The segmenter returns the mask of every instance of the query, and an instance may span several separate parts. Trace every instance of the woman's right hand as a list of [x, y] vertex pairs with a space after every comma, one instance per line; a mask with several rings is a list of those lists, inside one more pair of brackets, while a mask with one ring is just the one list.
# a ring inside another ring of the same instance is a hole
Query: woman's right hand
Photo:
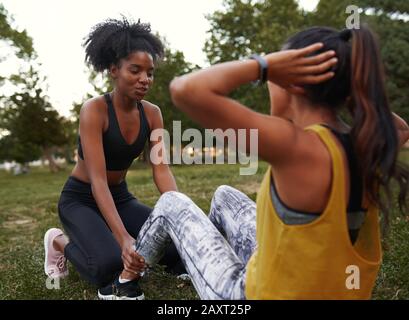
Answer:
[[135, 239], [128, 234], [123, 240], [121, 240], [120, 244], [122, 251], [122, 259], [124, 266], [124, 270], [134, 274], [138, 274], [144, 271], [146, 267], [145, 261], [143, 257], [138, 254], [135, 250]]

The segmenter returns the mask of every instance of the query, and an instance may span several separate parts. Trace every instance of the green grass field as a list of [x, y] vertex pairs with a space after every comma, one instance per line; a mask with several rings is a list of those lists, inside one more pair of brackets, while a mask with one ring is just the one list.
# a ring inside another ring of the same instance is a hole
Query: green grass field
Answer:
[[[57, 214], [57, 203], [61, 189], [72, 168], [56, 174], [51, 174], [45, 169], [33, 169], [30, 174], [17, 177], [0, 169], [0, 299], [96, 299], [96, 289], [84, 282], [69, 264], [70, 276], [60, 282], [60, 289], [47, 289], [45, 276], [43, 270], [43, 235], [48, 228], [54, 226], [61, 227]], [[253, 176], [239, 176], [239, 165], [219, 165], [173, 166], [172, 170], [177, 180], [180, 191], [187, 194], [207, 213], [213, 193], [219, 185], [228, 184], [241, 190], [254, 199], [267, 165], [260, 162], [258, 173]], [[384, 250], [384, 260], [374, 293], [373, 299], [409, 299], [409, 219], [397, 215], [395, 210], [388, 242]], [[145, 293], [146, 299], [198, 299], [192, 284], [177, 279], [157, 267], [142, 280], [141, 285]], [[152, 181], [150, 169], [139, 164], [129, 172], [127, 180], [130, 191], [137, 196], [140, 201], [152, 207], [160, 196]], [[409, 160], [409, 153], [402, 156]]]

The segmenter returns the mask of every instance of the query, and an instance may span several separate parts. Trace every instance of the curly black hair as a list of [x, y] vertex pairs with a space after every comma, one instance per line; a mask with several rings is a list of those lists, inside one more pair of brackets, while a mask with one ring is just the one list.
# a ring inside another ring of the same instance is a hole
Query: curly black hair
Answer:
[[85, 61], [92, 66], [96, 71], [101, 72], [109, 69], [111, 65], [119, 63], [121, 59], [125, 58], [134, 51], [142, 51], [151, 54], [155, 63], [164, 56], [164, 48], [162, 43], [159, 38], [152, 34], [150, 24], [130, 21], [122, 16], [122, 20], [112, 19], [108, 19], [94, 26], [85, 38], [84, 46], [86, 54]]

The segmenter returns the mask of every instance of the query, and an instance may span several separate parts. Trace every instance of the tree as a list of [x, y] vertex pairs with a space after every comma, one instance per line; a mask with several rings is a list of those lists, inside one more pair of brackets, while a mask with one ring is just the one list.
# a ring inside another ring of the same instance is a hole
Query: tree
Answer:
[[50, 104], [44, 90], [45, 79], [41, 79], [38, 70], [39, 66], [36, 61], [37, 55], [34, 49], [32, 40], [25, 30], [19, 32], [13, 25], [14, 21], [8, 14], [4, 6], [0, 4], [0, 40], [15, 49], [15, 54], [23, 63], [17, 73], [3, 77], [0, 80], [6, 80], [14, 87], [15, 93], [10, 96], [1, 96], [2, 107], [0, 109], [0, 160], [15, 161], [22, 164], [38, 159], [42, 154], [49, 162], [51, 171], [57, 171], [59, 168], [52, 157], [56, 147], [60, 147], [67, 143], [68, 139], [63, 126], [64, 120]]
[[67, 164], [75, 164], [74, 155], [74, 151], [77, 146], [78, 136], [77, 131], [78, 125], [75, 119], [65, 118], [61, 118], [62, 127], [64, 139], [66, 143], [59, 147], [56, 154], [65, 159]]
[[13, 19], [9, 15], [7, 11], [4, 6], [0, 3], [0, 40], [1, 40], [6, 42], [17, 50], [16, 54], [19, 58], [28, 60], [34, 58], [36, 54], [33, 48], [33, 43], [31, 37], [28, 36], [26, 30], [18, 31], [12, 27]]
[[22, 143], [18, 141], [14, 135], [6, 135], [0, 139], [0, 162], [5, 161], [15, 161], [23, 165], [29, 162], [36, 160], [41, 157], [41, 149], [37, 146], [31, 143]]
[[[223, 9], [215, 12], [207, 17], [211, 25], [209, 32], [210, 36], [206, 42], [204, 48], [210, 64], [233, 60], [238, 60], [246, 58], [253, 53], [263, 54], [279, 50], [288, 36], [300, 29], [304, 22], [304, 12], [298, 8], [297, 2], [292, 0], [252, 0], [225, 0], [223, 3]], [[253, 86], [249, 85], [238, 88], [230, 96], [257, 111], [265, 113], [269, 113], [269, 101], [267, 92], [265, 87], [254, 88]]]
[[238, 60], [247, 57], [252, 53], [266, 53], [279, 50], [282, 45], [285, 38], [299, 29], [303, 22], [303, 12], [299, 10], [297, 2], [292, 0], [224, 0], [223, 4], [224, 10], [217, 11], [207, 17], [211, 25], [210, 34], [210, 38], [206, 41], [204, 49], [211, 64], [233, 60]]
[[[12, 25], [14, 22], [12, 18], [8, 13], [4, 6], [0, 2], [0, 42], [11, 49], [14, 50], [14, 54], [19, 58], [27, 61], [36, 57], [31, 37], [27, 34], [26, 30], [20, 31], [16, 30]], [[0, 85], [2, 85], [7, 78], [5, 75], [0, 74]], [[6, 58], [6, 56], [0, 56], [0, 62], [3, 62]]]
[[193, 70], [198, 68], [198, 66], [194, 66], [186, 61], [182, 52], [178, 51], [172, 51], [166, 45], [164, 61], [160, 62], [155, 71], [154, 79], [154, 83], [145, 99], [159, 106], [161, 110], [164, 121], [164, 128], [167, 129], [172, 137], [173, 121], [181, 121], [182, 125], [182, 128], [199, 128], [194, 122], [178, 109], [175, 108], [171, 100], [169, 89], [169, 85], [173, 78], [193, 71]]
[[[15, 161], [22, 164], [38, 159], [41, 154], [41, 150], [36, 146], [30, 143], [23, 144], [18, 141], [15, 135], [11, 134], [10, 130], [6, 130], [7, 126], [7, 120], [4, 116], [4, 110], [0, 108], [0, 161]], [[21, 31], [17, 31], [12, 25], [14, 22], [3, 5], [0, 3], [0, 40], [4, 45], [9, 47], [17, 57], [24, 60], [28, 60], [35, 56], [32, 40], [25, 30]], [[4, 75], [0, 75], [0, 85], [2, 85], [8, 78]], [[0, 57], [0, 62], [4, 62], [6, 55]], [[0, 96], [0, 100], [4, 101], [5, 96]]]
[[370, 8], [375, 9], [377, 14], [379, 13], [386, 14], [392, 18], [397, 15], [409, 14], [409, 2], [406, 0], [359, 0], [359, 5], [364, 8]]
[[[381, 53], [385, 66], [387, 77], [387, 89], [392, 110], [398, 113], [407, 121], [409, 121], [409, 67], [407, 63], [409, 60], [409, 26], [408, 16], [409, 10], [409, 2], [405, 0], [358, 0], [353, 3], [362, 9], [361, 16], [361, 23], [367, 23], [379, 36], [381, 48]], [[351, 3], [347, 0], [321, 0], [319, 3], [315, 12], [311, 13], [309, 18], [311, 23], [317, 25], [326, 25], [341, 29], [345, 27], [345, 21], [349, 14], [345, 12], [345, 8]], [[402, 19], [406, 16], [406, 20]]]
[[[345, 10], [352, 3], [347, 0], [321, 0], [315, 11], [308, 13], [299, 9], [296, 1], [286, 0], [224, 0], [224, 10], [217, 11], [207, 17], [211, 24], [210, 35], [204, 46], [209, 62], [215, 63], [248, 57], [250, 53], [266, 53], [279, 50], [283, 42], [292, 34], [304, 28], [316, 25], [330, 26], [340, 29], [345, 28], [345, 22], [349, 15]], [[388, 77], [387, 86], [392, 109], [409, 122], [409, 110], [407, 106], [409, 102], [409, 73], [407, 61], [409, 61], [409, 24], [408, 20], [409, 4], [408, 0], [358, 0], [353, 3], [361, 8], [361, 22], [366, 22], [379, 34], [381, 45], [381, 51]], [[269, 104], [265, 88], [259, 88], [255, 89], [250, 86], [243, 86], [232, 93], [232, 97], [257, 111], [268, 113]]]
[[[47, 97], [44, 93], [42, 88], [43, 80], [34, 69], [30, 68], [29, 72], [16, 76], [14, 76], [10, 79], [15, 82], [22, 88], [6, 99], [4, 103], [4, 107], [0, 109], [0, 127], [10, 133], [2, 138], [3, 152], [2, 158], [24, 163], [35, 159], [39, 156], [38, 151], [41, 150], [41, 154], [49, 161], [50, 170], [53, 172], [58, 171], [59, 167], [53, 159], [53, 155], [55, 147], [62, 146], [67, 143], [67, 138], [64, 134], [63, 123], [63, 119], [48, 101]], [[23, 152], [27, 155], [24, 157], [20, 156]]]

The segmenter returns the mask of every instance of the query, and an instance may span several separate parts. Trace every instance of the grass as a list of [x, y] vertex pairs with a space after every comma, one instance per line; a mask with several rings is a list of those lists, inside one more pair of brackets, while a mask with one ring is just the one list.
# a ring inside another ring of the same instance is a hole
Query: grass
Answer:
[[[70, 273], [69, 277], [61, 281], [59, 290], [47, 289], [45, 276], [43, 270], [43, 245], [42, 241], [44, 233], [49, 227], [60, 226], [57, 214], [57, 203], [61, 189], [72, 168], [55, 174], [49, 173], [46, 168], [33, 169], [29, 175], [15, 176], [0, 169], [0, 299], [96, 299], [96, 289], [84, 282], [69, 263]], [[192, 198], [206, 213], [208, 212], [213, 193], [219, 185], [228, 184], [242, 190], [254, 200], [267, 164], [260, 163], [258, 174], [251, 176], [239, 176], [239, 165], [216, 165], [176, 166], [172, 167], [180, 190]], [[395, 213], [391, 223], [391, 230], [387, 248], [384, 253], [384, 261], [377, 282], [373, 297], [375, 299], [409, 299], [409, 220], [399, 216]], [[198, 299], [196, 292], [191, 284], [177, 279], [157, 266], [141, 283], [147, 299]], [[140, 201], [152, 207], [160, 196], [152, 181], [150, 169], [138, 164], [129, 172], [127, 180], [130, 191], [137, 196]], [[409, 152], [402, 155], [409, 163]]]

